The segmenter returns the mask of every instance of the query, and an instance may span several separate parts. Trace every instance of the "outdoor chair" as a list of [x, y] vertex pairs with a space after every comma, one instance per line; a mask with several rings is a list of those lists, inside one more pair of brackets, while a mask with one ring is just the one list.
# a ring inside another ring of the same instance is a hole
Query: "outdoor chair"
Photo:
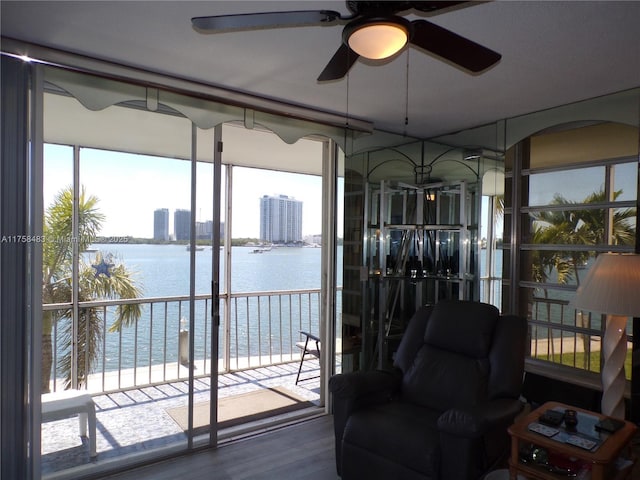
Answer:
[[494, 306], [477, 302], [459, 301], [441, 301], [437, 305], [420, 308], [410, 321], [396, 353], [393, 371], [365, 371], [335, 375], [330, 380], [329, 387], [333, 395], [336, 460], [337, 469], [343, 480], [373, 479], [439, 479], [454, 480], [477, 479], [490, 468], [504, 459], [510, 445], [507, 429], [523, 406], [519, 398], [522, 384], [527, 326], [525, 319], [513, 316], [501, 316]]
[[[303, 363], [306, 357], [310, 356], [320, 360], [320, 338], [310, 333], [303, 331], [299, 333], [305, 336], [305, 340], [296, 343], [296, 347], [300, 349], [302, 353], [301, 354], [300, 362], [295, 384], [297, 385], [300, 379]], [[306, 378], [302, 380], [308, 380], [319, 377], [315, 376], [313, 377]]]

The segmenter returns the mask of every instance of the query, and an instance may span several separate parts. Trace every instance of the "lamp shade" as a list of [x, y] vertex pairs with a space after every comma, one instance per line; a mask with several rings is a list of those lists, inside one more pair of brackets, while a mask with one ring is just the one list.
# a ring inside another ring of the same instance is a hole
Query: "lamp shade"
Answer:
[[579, 288], [570, 304], [580, 310], [591, 311], [605, 314], [623, 316], [640, 317], [640, 254], [626, 254], [604, 253], [599, 255]]
[[388, 58], [402, 49], [408, 43], [410, 25], [406, 20], [398, 17], [392, 17], [383, 19], [365, 18], [359, 21], [352, 22], [346, 26], [343, 35], [346, 42], [352, 50], [362, 57], [376, 60]]

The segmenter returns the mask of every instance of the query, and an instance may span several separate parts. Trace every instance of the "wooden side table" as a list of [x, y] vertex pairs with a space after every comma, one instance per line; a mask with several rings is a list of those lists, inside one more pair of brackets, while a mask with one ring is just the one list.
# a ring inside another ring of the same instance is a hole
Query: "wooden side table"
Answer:
[[[520, 460], [520, 449], [524, 446], [532, 446], [541, 448], [558, 456], [582, 462], [589, 465], [591, 469], [591, 480], [621, 480], [629, 478], [635, 461], [632, 457], [631, 442], [637, 428], [632, 422], [625, 422], [623, 427], [612, 434], [594, 431], [590, 434], [603, 442], [593, 451], [587, 450], [541, 434], [534, 432], [529, 429], [530, 424], [538, 421], [539, 417], [548, 410], [559, 410], [572, 409], [581, 414], [600, 419], [607, 418], [604, 415], [555, 402], [548, 402], [524, 417], [508, 428], [511, 439], [511, 455], [509, 461], [510, 479], [515, 480], [519, 473], [530, 479], [549, 480], [567, 479], [566, 475], [557, 474], [540, 465], [524, 463]], [[622, 465], [616, 462], [624, 454], [629, 461]], [[563, 430], [563, 426], [559, 426], [558, 430]]]

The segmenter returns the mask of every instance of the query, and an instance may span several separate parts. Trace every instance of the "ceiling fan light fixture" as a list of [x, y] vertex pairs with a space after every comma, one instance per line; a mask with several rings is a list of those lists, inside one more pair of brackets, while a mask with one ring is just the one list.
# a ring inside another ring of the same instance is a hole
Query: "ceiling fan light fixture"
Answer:
[[384, 59], [392, 56], [401, 50], [407, 43], [409, 39], [409, 29], [410, 23], [404, 19], [399, 17], [381, 18], [363, 18], [362, 21], [353, 22], [346, 26], [344, 32], [344, 37], [345, 41], [352, 50], [359, 55], [365, 58], [376, 60]]

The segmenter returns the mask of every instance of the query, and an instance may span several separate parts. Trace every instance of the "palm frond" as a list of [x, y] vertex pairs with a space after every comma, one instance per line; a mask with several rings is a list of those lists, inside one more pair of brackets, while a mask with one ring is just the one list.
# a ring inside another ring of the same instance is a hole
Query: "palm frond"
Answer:
[[[91, 293], [95, 299], [136, 299], [142, 297], [142, 290], [136, 283], [133, 277], [133, 273], [127, 270], [123, 263], [118, 263], [109, 269], [109, 275], [97, 274], [95, 269], [90, 266], [85, 266], [81, 273], [81, 284], [85, 290]], [[117, 306], [114, 322], [109, 329], [110, 332], [118, 331], [122, 328], [135, 324], [142, 314], [142, 309], [139, 303], [130, 303]], [[104, 260], [102, 252], [97, 252], [92, 262], [94, 265]]]

